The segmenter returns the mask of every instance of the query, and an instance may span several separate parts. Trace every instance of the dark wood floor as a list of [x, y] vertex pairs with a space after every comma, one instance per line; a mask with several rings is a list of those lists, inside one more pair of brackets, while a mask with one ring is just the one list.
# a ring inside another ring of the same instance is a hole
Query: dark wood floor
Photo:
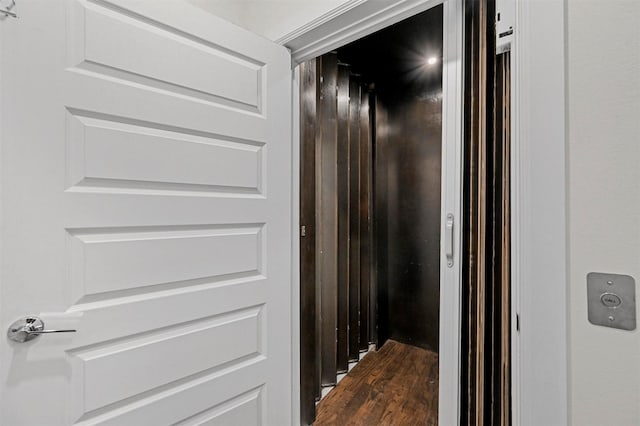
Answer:
[[364, 357], [318, 405], [315, 426], [329, 426], [357, 425], [361, 426], [394, 425], [398, 426], [411, 425], [437, 425], [438, 395], [438, 355], [434, 352], [389, 340], [378, 352], [373, 352]]

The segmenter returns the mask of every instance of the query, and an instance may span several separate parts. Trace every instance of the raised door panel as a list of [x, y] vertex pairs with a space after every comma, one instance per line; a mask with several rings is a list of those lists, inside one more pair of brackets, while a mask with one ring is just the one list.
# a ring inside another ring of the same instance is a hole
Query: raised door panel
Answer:
[[193, 193], [197, 195], [224, 196], [236, 195], [241, 196], [260, 195], [263, 187], [264, 143], [206, 133], [181, 130], [168, 130], [161, 124], [133, 124], [122, 119], [106, 118], [96, 118], [78, 111], [69, 112], [68, 177], [69, 191], [82, 191], [89, 187], [112, 191], [125, 190], [150, 193], [156, 192]]
[[262, 343], [261, 307], [254, 307], [199, 320], [136, 336], [131, 336], [86, 347], [75, 348], [68, 353], [77, 359], [72, 362], [77, 369], [72, 376], [77, 379], [76, 385], [82, 389], [83, 401], [83, 415], [142, 393], [209, 370], [219, 369], [225, 364], [262, 355]]
[[[196, 35], [157, 21], [150, 17], [138, 14], [130, 9], [125, 9], [114, 3], [80, 0], [73, 6], [71, 26], [72, 30], [70, 43], [72, 60], [79, 69], [111, 76], [135, 84], [146, 85], [176, 94], [257, 112], [262, 111], [263, 91], [263, 72], [264, 63], [221, 46], [214, 40], [201, 39]], [[163, 47], [163, 55], [149, 55], [158, 45]], [[211, 78], [214, 71], [217, 78]]]
[[262, 225], [217, 225], [219, 226], [110, 229], [80, 229], [70, 230], [71, 283], [78, 289], [80, 298], [92, 298], [103, 293], [142, 291], [155, 291], [154, 286], [166, 287], [170, 285], [185, 287], [199, 282], [233, 278], [239, 275], [260, 275], [262, 254]]

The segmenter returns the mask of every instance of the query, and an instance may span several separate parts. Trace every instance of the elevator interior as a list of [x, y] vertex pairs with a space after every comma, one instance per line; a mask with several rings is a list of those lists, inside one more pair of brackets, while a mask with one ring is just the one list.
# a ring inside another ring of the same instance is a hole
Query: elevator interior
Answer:
[[301, 415], [304, 424], [313, 422], [316, 401], [322, 396], [322, 388], [335, 385], [339, 374], [345, 373], [370, 347], [381, 348], [388, 339], [437, 352], [439, 337], [439, 315], [442, 131], [443, 11], [439, 6], [301, 65], [301, 374]]

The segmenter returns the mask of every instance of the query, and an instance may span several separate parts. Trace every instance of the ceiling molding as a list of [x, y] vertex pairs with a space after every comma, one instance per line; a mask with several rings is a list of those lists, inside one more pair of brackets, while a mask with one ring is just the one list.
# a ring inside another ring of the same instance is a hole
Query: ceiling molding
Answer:
[[442, 0], [350, 0], [344, 4], [277, 40], [279, 44], [286, 46], [291, 52], [294, 64], [316, 57], [342, 46], [432, 7], [443, 2]]
[[275, 42], [282, 45], [286, 45], [308, 32], [324, 24], [369, 0], [348, 0], [346, 2], [298, 28], [276, 40]]

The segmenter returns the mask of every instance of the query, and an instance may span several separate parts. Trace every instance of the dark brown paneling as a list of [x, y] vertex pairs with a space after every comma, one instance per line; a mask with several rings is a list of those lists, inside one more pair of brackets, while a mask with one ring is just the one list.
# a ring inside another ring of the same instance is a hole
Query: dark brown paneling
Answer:
[[[378, 300], [377, 316], [372, 308], [370, 318], [377, 318], [379, 340], [383, 341], [386, 337], [437, 350], [439, 337], [439, 322], [440, 202], [442, 62], [437, 60], [442, 57], [442, 6], [438, 6], [340, 49], [340, 59], [350, 63], [354, 71], [362, 74], [364, 79], [375, 84], [376, 108], [371, 110], [376, 116], [376, 126], [374, 158], [375, 164], [375, 185], [373, 195], [376, 207], [374, 244], [375, 250], [375, 279], [371, 281], [371, 300]], [[432, 56], [436, 58], [435, 65], [427, 66], [423, 60]], [[376, 330], [371, 323], [369, 333]], [[383, 111], [386, 117], [377, 117]], [[375, 340], [375, 334], [368, 339]]]
[[370, 266], [369, 311], [369, 343], [378, 345], [378, 324], [377, 320], [378, 308], [377, 273], [377, 244], [375, 230], [375, 169], [376, 153], [375, 149], [376, 133], [376, 95], [372, 85], [369, 92], [370, 142], [370, 152], [369, 156], [370, 168], [370, 187], [369, 214], [370, 218], [369, 222], [370, 236]]
[[487, 82], [492, 81], [487, 64], [492, 54], [490, 45], [489, 24], [490, 13], [487, 0], [465, 2], [465, 80], [464, 143], [464, 168], [463, 182], [464, 194], [463, 203], [465, 207], [463, 228], [462, 257], [462, 310], [463, 316], [462, 333], [463, 337], [461, 382], [463, 391], [461, 402], [461, 420], [470, 425], [482, 425], [489, 419], [485, 417], [485, 347], [486, 295], [487, 277], [486, 273], [487, 259], [487, 155], [488, 120], [487, 108], [491, 103]]
[[376, 118], [375, 122], [376, 134], [374, 141], [375, 148], [374, 167], [374, 186], [375, 190], [373, 215], [375, 227], [376, 253], [376, 280], [378, 308], [377, 313], [378, 338], [377, 345], [382, 347], [389, 337], [388, 324], [388, 296], [387, 292], [390, 280], [388, 264], [389, 260], [388, 255], [388, 229], [390, 225], [387, 209], [389, 203], [387, 198], [388, 194], [388, 180], [389, 150], [387, 138], [388, 130], [388, 124], [387, 113], [382, 104], [377, 99], [376, 106]]
[[360, 350], [367, 350], [370, 339], [369, 333], [371, 260], [371, 217], [370, 213], [371, 175], [371, 150], [369, 104], [369, 97], [368, 92], [364, 87], [361, 93], [360, 120], [360, 272], [360, 327], [359, 344]]
[[315, 202], [315, 231], [314, 235], [315, 243], [315, 284], [316, 304], [315, 327], [316, 332], [315, 351], [315, 394], [316, 401], [320, 400], [322, 391], [321, 380], [321, 325], [320, 321], [321, 309], [320, 263], [320, 240], [321, 230], [319, 226], [320, 217], [318, 212], [320, 205], [321, 192], [319, 189], [321, 144], [319, 122], [321, 114], [320, 103], [322, 80], [322, 57], [316, 58], [316, 79], [315, 108], [316, 114], [315, 119], [315, 180], [314, 184]]
[[390, 277], [387, 284], [388, 324], [389, 338], [433, 350], [438, 350], [439, 334], [440, 238], [441, 208], [441, 177], [442, 117], [441, 86], [437, 85], [432, 93], [421, 98], [403, 100], [389, 106], [388, 116], [389, 126], [395, 130], [388, 135], [389, 178], [387, 182], [387, 217], [389, 222], [387, 240], [387, 258]]
[[315, 59], [301, 65], [300, 71], [301, 91], [301, 109], [300, 186], [302, 190], [300, 196], [300, 223], [301, 227], [300, 252], [300, 359], [301, 424], [311, 424], [315, 417], [315, 405], [316, 395], [319, 389], [319, 372], [316, 351], [317, 346], [316, 319], [316, 240], [315, 236], [316, 194], [315, 188], [316, 170], [315, 166], [316, 158], [316, 119], [317, 67]]
[[465, 74], [464, 148], [465, 158], [464, 180], [465, 230], [463, 244], [463, 285], [462, 290], [463, 334], [461, 380], [464, 391], [461, 400], [461, 420], [470, 425], [507, 425], [511, 424], [510, 401], [510, 356], [509, 325], [510, 275], [509, 262], [510, 244], [509, 179], [510, 125], [509, 58], [508, 53], [495, 56], [495, 1], [483, 0], [465, 3]]
[[510, 200], [510, 52], [495, 56], [494, 99], [493, 119], [494, 133], [493, 156], [494, 160], [492, 185], [493, 211], [491, 223], [493, 231], [493, 260], [491, 267], [493, 279], [491, 284], [492, 290], [491, 323], [491, 369], [493, 373], [490, 378], [491, 411], [490, 424], [511, 425], [510, 371]]
[[511, 397], [511, 297], [511, 161], [511, 64], [510, 51], [499, 56], [497, 66], [501, 71], [496, 96], [499, 99], [497, 109], [501, 118], [497, 126], [501, 141], [503, 165], [501, 175], [503, 183], [501, 200], [502, 228], [501, 242], [502, 246], [501, 266], [501, 300], [500, 304], [501, 318], [501, 337], [500, 341], [501, 351], [500, 383], [501, 417], [501, 425], [506, 426], [512, 424]]
[[321, 59], [322, 80], [319, 108], [320, 112], [318, 120], [319, 130], [319, 166], [316, 171], [319, 193], [318, 215], [316, 224], [318, 231], [319, 280], [320, 294], [320, 347], [321, 385], [326, 386], [335, 385], [337, 373], [337, 309], [338, 251], [337, 176], [337, 100], [336, 96], [338, 67], [336, 54], [326, 54]]
[[361, 87], [358, 79], [352, 76], [350, 83], [349, 98], [350, 96], [349, 109], [350, 169], [349, 218], [350, 224], [349, 230], [350, 234], [349, 249], [349, 341], [348, 354], [349, 360], [359, 360], [359, 322], [360, 300], [360, 216], [359, 212], [360, 200], [360, 99]]
[[347, 66], [340, 65], [338, 71], [337, 112], [337, 123], [338, 127], [337, 134], [337, 179], [338, 225], [338, 282], [337, 337], [337, 371], [341, 373], [348, 371], [348, 324], [349, 300], [349, 179], [349, 70]]
[[317, 346], [316, 323], [316, 240], [315, 236], [316, 196], [315, 188], [316, 170], [316, 82], [317, 76], [315, 59], [300, 65], [301, 97], [300, 116], [301, 120], [300, 173], [300, 187], [305, 189], [300, 193], [300, 223], [301, 229], [300, 246], [300, 403], [300, 415], [302, 424], [312, 423], [315, 417], [315, 403], [317, 390], [319, 386], [316, 351]]

